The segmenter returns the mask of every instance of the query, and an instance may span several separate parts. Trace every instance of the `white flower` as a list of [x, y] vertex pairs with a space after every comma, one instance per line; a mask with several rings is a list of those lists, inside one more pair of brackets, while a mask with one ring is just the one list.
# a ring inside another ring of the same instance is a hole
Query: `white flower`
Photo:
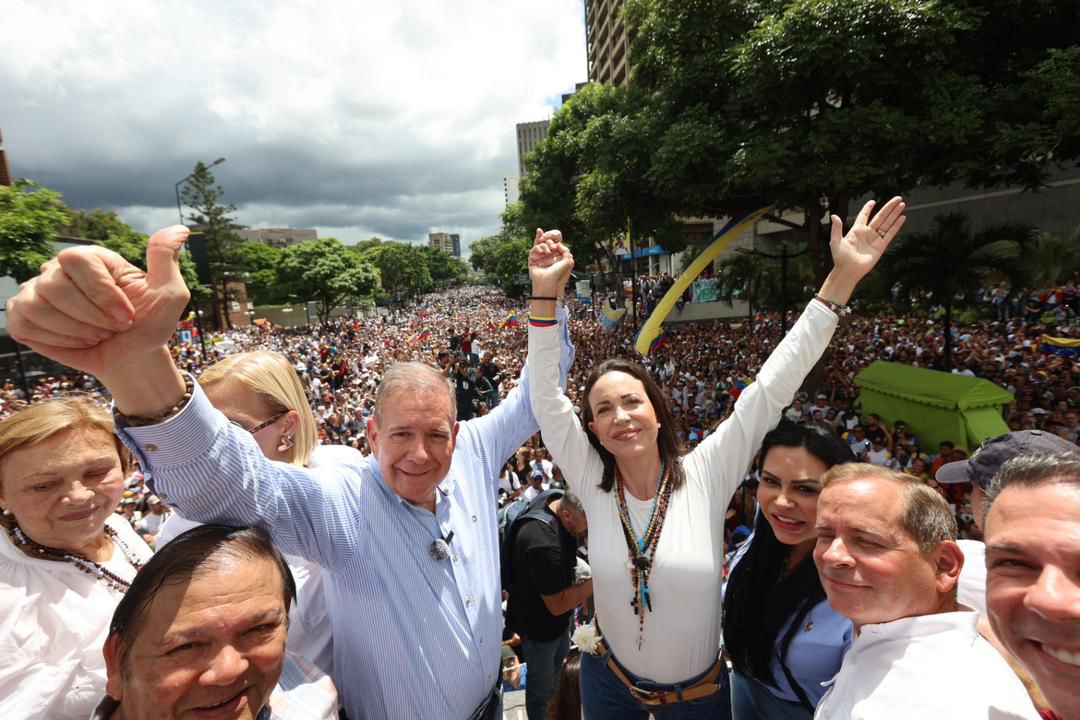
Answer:
[[602, 639], [597, 630], [594, 621], [587, 624], [579, 626], [575, 629], [572, 635], [572, 643], [584, 652], [595, 655], [599, 655], [600, 644]]

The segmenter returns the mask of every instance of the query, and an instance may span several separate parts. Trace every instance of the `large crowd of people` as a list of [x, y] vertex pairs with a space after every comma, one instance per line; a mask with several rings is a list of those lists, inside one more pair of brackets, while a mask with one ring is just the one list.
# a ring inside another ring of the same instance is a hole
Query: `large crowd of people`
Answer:
[[[41, 353], [78, 370], [39, 379], [27, 392], [10, 378], [0, 393], [0, 496], [6, 533], [0, 548], [0, 605], [5, 612], [0, 705], [27, 717], [135, 717], [171, 668], [126, 670], [126, 656], [199, 634], [200, 621], [262, 638], [248, 646], [224, 636], [178, 646], [188, 669], [223, 678], [209, 691], [201, 679], [169, 702], [230, 717], [305, 717], [286, 681], [320, 688], [311, 700], [324, 718], [338, 702], [346, 717], [498, 717], [509, 646], [518, 683], [528, 667], [528, 717], [537, 720], [568, 704], [558, 680], [579, 604], [593, 620], [580, 642], [580, 700], [586, 717], [885, 717], [926, 668], [881, 674], [897, 657], [944, 656], [980, 669], [979, 692], [956, 699], [935, 694], [926, 704], [960, 716], [1078, 716], [1059, 677], [1075, 670], [1080, 605], [1016, 629], [1006, 625], [1022, 611], [985, 595], [987, 586], [1036, 595], [1011, 573], [980, 572], [985, 509], [1001, 495], [1018, 515], [1017, 497], [1055, 492], [1073, 502], [1080, 423], [1080, 357], [1044, 351], [1042, 336], [1080, 337], [1075, 283], [1014, 299], [988, 290], [988, 319], [954, 328], [954, 372], [987, 379], [1015, 394], [1005, 419], [1014, 436], [1026, 438], [1007, 456], [1055, 452], [1062, 470], [1025, 466], [995, 485], [1003, 456], [985, 478], [954, 471], [988, 457], [959, 438], [927, 448], [915, 428], [862, 411], [855, 375], [877, 358], [943, 370], [941, 326], [909, 310], [839, 317], [856, 285], [903, 224], [902, 203], [895, 199], [874, 215], [868, 205], [845, 236], [834, 226], [834, 272], [782, 339], [777, 315], [667, 326], [668, 343], [642, 359], [628, 323], [609, 333], [595, 319], [597, 295], [588, 306], [562, 295], [573, 259], [557, 233], [539, 233], [530, 260], [529, 310], [494, 287], [457, 288], [366, 318], [344, 317], [315, 327], [233, 329], [208, 344], [178, 342], [169, 321], [183, 306], [182, 282], [165, 261], [185, 235], [175, 227], [150, 241], [158, 303], [142, 303], [147, 290], [116, 287], [125, 323], [80, 309], [70, 316], [115, 338], [72, 336], [73, 321], [38, 315], [35, 292], [62, 313], [86, 295], [79, 278], [97, 277], [52, 263], [8, 305], [13, 332]], [[175, 600], [189, 626], [152, 624], [166, 561], [146, 560], [167, 546], [190, 584], [234, 565], [224, 525], [265, 530], [240, 542], [283, 568], [285, 603], [279, 582], [230, 583], [217, 609], [211, 593]], [[498, 579], [504, 513], [517, 504], [551, 520], [517, 536], [515, 577]], [[36, 626], [25, 619], [49, 611], [77, 618], [93, 592], [103, 597], [80, 622]], [[1041, 553], [1011, 538], [987, 549], [987, 558]], [[665, 282], [643, 277], [638, 282], [644, 314]], [[231, 672], [225, 655], [243, 645], [239, 655], [263, 676]], [[123, 263], [92, 248], [65, 262]], [[113, 401], [118, 441], [98, 437], [113, 430], [103, 402]], [[572, 551], [588, 532], [588, 568]], [[503, 629], [507, 591], [518, 616]], [[259, 602], [268, 608], [262, 615], [232, 611]], [[82, 593], [64, 594], [65, 583], [89, 585]], [[1031, 653], [1031, 634], [1049, 649]]]

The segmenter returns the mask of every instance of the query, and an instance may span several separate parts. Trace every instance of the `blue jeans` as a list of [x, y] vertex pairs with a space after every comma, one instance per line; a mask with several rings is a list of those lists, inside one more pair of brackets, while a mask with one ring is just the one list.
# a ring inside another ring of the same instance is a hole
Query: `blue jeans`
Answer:
[[[647, 720], [650, 714], [657, 720], [730, 720], [731, 710], [726, 673], [722, 671], [718, 681], [719, 689], [713, 694], [701, 699], [663, 706], [651, 706], [643, 703], [631, 694], [629, 690], [598, 656], [583, 652], [581, 658], [580, 681], [584, 720]], [[636, 676], [620, 665], [622, 670], [629, 680], [642, 689], [651, 690], [672, 690], [676, 685], [655, 683]], [[679, 687], [687, 687], [695, 683], [709, 671], [680, 683]]]
[[732, 716], [734, 720], [812, 720], [813, 712], [804, 708], [800, 704], [787, 701], [776, 696], [760, 683], [754, 679], [734, 671], [731, 680], [731, 694]]
[[522, 636], [522, 650], [528, 669], [528, 680], [526, 684], [526, 711], [529, 720], [546, 720], [548, 704], [556, 692], [564, 660], [569, 652], [570, 640], [568, 627], [557, 639], [549, 641], [534, 641]]

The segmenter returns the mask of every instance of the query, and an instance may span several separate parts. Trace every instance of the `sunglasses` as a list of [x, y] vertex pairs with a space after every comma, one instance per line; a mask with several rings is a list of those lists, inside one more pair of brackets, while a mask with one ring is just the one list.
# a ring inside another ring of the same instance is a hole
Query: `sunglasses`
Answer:
[[246, 428], [241, 424], [234, 420], [229, 420], [232, 424], [248, 432], [253, 435], [259, 431], [273, 424], [287, 414], [288, 410], [283, 410], [271, 418], [251, 428]]

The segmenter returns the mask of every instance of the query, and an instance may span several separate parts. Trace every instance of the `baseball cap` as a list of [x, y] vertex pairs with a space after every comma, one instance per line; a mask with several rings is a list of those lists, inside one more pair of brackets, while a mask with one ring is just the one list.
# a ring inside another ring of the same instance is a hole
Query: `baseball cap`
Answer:
[[971, 481], [985, 490], [1002, 465], [1011, 458], [1022, 455], [1041, 455], [1076, 451], [1075, 445], [1053, 434], [1037, 430], [1024, 430], [1007, 433], [988, 439], [967, 459], [946, 464], [939, 469], [935, 477], [938, 483], [951, 484]]

